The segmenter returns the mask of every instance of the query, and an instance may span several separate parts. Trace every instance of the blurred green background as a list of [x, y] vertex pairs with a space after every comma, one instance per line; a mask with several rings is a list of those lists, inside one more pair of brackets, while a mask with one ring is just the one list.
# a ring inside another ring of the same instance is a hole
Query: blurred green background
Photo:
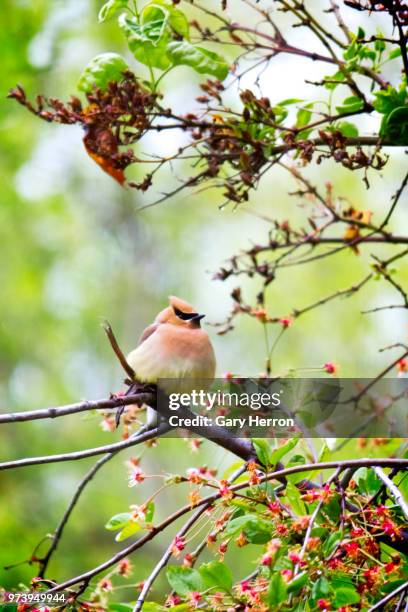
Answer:
[[[125, 352], [134, 347], [141, 332], [173, 293], [195, 304], [211, 324], [225, 319], [231, 307], [230, 290], [238, 283], [213, 281], [211, 277], [228, 256], [266, 238], [268, 225], [258, 214], [299, 221], [306, 215], [288, 194], [296, 188], [284, 171], [274, 168], [245, 208], [218, 210], [223, 197], [214, 190], [198, 193], [190, 192], [142, 212], [136, 210], [168, 188], [174, 177], [164, 170], [153, 191], [145, 196], [131, 189], [122, 189], [96, 166], [84, 151], [79, 128], [46, 124], [6, 97], [8, 89], [21, 82], [32, 99], [38, 92], [67, 99], [85, 63], [100, 51], [119, 51], [129, 56], [114, 22], [98, 26], [96, 15], [101, 4], [95, 0], [2, 0], [1, 7], [0, 171], [1, 175], [0, 220], [0, 390], [2, 411], [25, 410], [102, 397], [121, 388], [123, 377], [99, 324], [109, 319]], [[342, 376], [371, 376], [391, 359], [377, 348], [406, 338], [406, 317], [402, 309], [361, 317], [360, 310], [397, 300], [383, 281], [369, 285], [354, 298], [334, 302], [303, 317], [286, 333], [273, 358], [273, 371], [337, 362]], [[23, 564], [5, 573], [2, 566], [28, 559], [35, 545], [55, 527], [79, 479], [93, 463], [93, 459], [3, 472], [0, 478], [0, 584], [8, 589], [35, 576], [35, 569]], [[58, 581], [88, 569], [111, 555], [121, 547], [103, 527], [110, 516], [144, 500], [158, 483], [148, 480], [141, 489], [128, 489], [124, 461], [130, 451], [116, 458], [94, 479], [75, 512], [48, 573]], [[102, 432], [99, 416], [83, 415], [50, 421], [3, 426], [0, 431], [0, 460], [83, 449], [120, 440], [120, 432]], [[364, 277], [369, 263], [369, 251], [358, 257], [350, 250], [326, 261], [281, 273], [268, 292], [268, 308], [271, 315], [283, 315]], [[390, 151], [390, 160], [383, 173], [370, 173], [371, 190], [366, 191], [360, 172], [352, 173], [328, 163], [306, 172], [320, 187], [330, 178], [337, 193], [348, 198], [351, 205], [381, 215], [399, 181], [406, 161], [402, 152]], [[242, 317], [233, 332], [217, 337], [215, 328], [207, 327], [215, 345], [219, 375], [228, 370], [251, 376], [264, 370], [264, 348], [262, 326]], [[195, 456], [183, 440], [166, 440], [144, 454], [143, 464], [150, 473], [183, 472], [189, 466], [210, 463], [222, 472], [234, 460], [206, 443]], [[275, 101], [292, 96], [316, 95], [314, 89], [302, 83], [303, 74], [314, 80], [320, 68], [296, 58], [281, 57], [262, 76], [263, 92]], [[179, 109], [187, 109], [199, 91], [196, 76], [180, 67], [164, 85], [165, 101]], [[135, 579], [142, 579], [171, 538], [169, 532], [134, 557]], [[161, 133], [142, 142], [141, 149], [164, 154], [174, 148], [174, 137]], [[186, 486], [160, 496], [158, 519], [186, 498]], [[392, 224], [401, 234], [408, 229], [402, 205]], [[243, 2], [234, 7], [240, 19], [253, 19]], [[251, 550], [247, 551], [247, 566], [240, 564], [239, 577], [250, 568]], [[133, 599], [135, 590], [118, 591], [118, 598]], [[128, 177], [140, 180], [143, 169], [131, 168]], [[248, 297], [260, 288], [244, 282]], [[240, 86], [251, 86], [256, 75], [249, 74]], [[238, 104], [237, 88], [230, 93], [231, 104]], [[390, 254], [390, 248], [375, 251]]]

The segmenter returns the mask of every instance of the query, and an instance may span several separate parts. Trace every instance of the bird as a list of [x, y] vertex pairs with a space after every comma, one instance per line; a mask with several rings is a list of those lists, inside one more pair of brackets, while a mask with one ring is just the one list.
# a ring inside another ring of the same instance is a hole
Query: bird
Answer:
[[[133, 369], [135, 382], [146, 384], [156, 384], [161, 380], [161, 387], [167, 394], [174, 393], [187, 393], [195, 389], [199, 389], [210, 384], [214, 379], [216, 367], [216, 360], [212, 344], [207, 332], [201, 328], [201, 320], [206, 316], [197, 312], [195, 308], [185, 301], [175, 296], [170, 296], [168, 306], [158, 313], [152, 324], [143, 331], [136, 348], [129, 353], [126, 358], [128, 364]], [[149, 430], [157, 426], [157, 412], [152, 408], [147, 406], [147, 416], [145, 429]], [[124, 407], [120, 407], [116, 416], [116, 424], [119, 424]]]

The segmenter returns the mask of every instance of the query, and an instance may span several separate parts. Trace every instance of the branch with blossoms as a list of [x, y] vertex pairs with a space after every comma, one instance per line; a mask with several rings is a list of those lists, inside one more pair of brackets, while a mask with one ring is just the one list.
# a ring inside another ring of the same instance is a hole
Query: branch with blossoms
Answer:
[[[28, 561], [40, 567], [30, 587], [51, 594], [64, 590], [68, 593], [70, 603], [80, 610], [105, 610], [117, 576], [131, 577], [131, 564], [129, 557], [187, 513], [196, 510], [170, 541], [165, 553], [145, 582], [132, 585], [141, 591], [136, 603], [132, 605], [135, 612], [141, 610], [157, 576], [168, 566], [166, 574], [170, 589], [167, 605], [176, 605], [184, 601], [193, 606], [270, 606], [283, 604], [287, 597], [300, 601], [314, 596], [319, 609], [330, 600], [312, 594], [318, 581], [310, 586], [308, 577], [328, 558], [327, 582], [339, 572], [354, 575], [360, 567], [359, 581], [349, 579], [346, 596], [365, 605], [375, 604], [382, 595], [380, 585], [389, 574], [401, 583], [405, 570], [399, 553], [408, 553], [407, 508], [400, 487], [407, 475], [408, 458], [376, 458], [314, 462], [302, 456], [302, 462], [282, 468], [281, 460], [296, 446], [308, 447], [297, 440], [288, 440], [276, 449], [266, 441], [237, 440], [227, 448], [246, 461], [231, 478], [217, 477], [217, 471], [206, 466], [189, 469], [187, 474], [162, 474], [163, 482], [145, 502], [111, 518], [105, 528], [119, 532], [115, 539], [120, 542], [143, 530], [145, 534], [96, 567], [60, 583], [45, 577], [51, 558], [55, 553], [76, 505], [86, 486], [107, 462], [124, 449], [145, 442], [151, 446], [153, 437], [157, 441], [170, 427], [161, 426], [151, 432], [137, 433], [120, 443], [82, 452], [81, 457], [105, 453], [80, 482], [57, 528], [51, 537], [51, 544], [44, 556], [39, 554], [43, 541], [38, 545]], [[249, 543], [263, 547], [255, 561], [259, 569], [249, 578], [234, 582], [231, 571], [224, 558], [231, 547], [245, 548]], [[178, 509], [157, 525], [154, 521], [155, 502], [166, 488], [189, 485], [188, 504]], [[24, 419], [11, 414], [4, 419], [10, 423], [69, 415], [68, 407], [48, 410], [28, 412]], [[130, 486], [142, 487], [148, 476], [141, 467], [140, 458], [134, 457], [128, 462]], [[129, 396], [117, 396], [99, 402], [101, 414], [123, 405], [125, 398], [137, 402], [137, 395], [131, 387]], [[7, 469], [49, 462], [43, 457], [0, 463], [0, 468]], [[200, 554], [207, 549], [214, 553], [214, 560], [195, 568]], [[309, 479], [316, 473], [333, 471], [323, 486]], [[132, 404], [124, 416], [127, 428], [138, 419]], [[153, 394], [140, 389], [139, 401], [155, 404]], [[339, 594], [333, 585], [328, 590], [334, 601], [345, 594]], [[79, 453], [69, 453], [62, 460], [80, 459]], [[234, 486], [233, 480], [245, 473], [248, 477]], [[383, 550], [393, 550], [387, 561], [382, 558]], [[226, 447], [217, 435], [211, 442]], [[87, 408], [98, 409], [98, 402], [91, 402]], [[198, 536], [201, 542], [188, 553]], [[173, 564], [183, 554], [183, 565]], [[71, 413], [78, 412], [78, 405], [71, 405]], [[54, 462], [58, 456], [50, 456], [49, 461]], [[104, 577], [92, 582], [102, 572]], [[216, 491], [205, 496], [207, 489]], [[336, 530], [340, 520], [341, 534]]]
[[[395, 579], [404, 575], [402, 559], [396, 552], [388, 553], [388, 560], [376, 560], [382, 542], [406, 554], [406, 524], [399, 514], [382, 503], [373, 503], [361, 493], [359, 481], [351, 479], [344, 485], [338, 477], [347, 470], [392, 468], [394, 478], [403, 476], [408, 466], [407, 459], [372, 459], [333, 461], [273, 470], [263, 475], [256, 463], [251, 462], [239, 472], [246, 470], [249, 478], [235, 486], [226, 480], [218, 481], [210, 471], [194, 470], [184, 480], [202, 491], [206, 487], [215, 488], [216, 492], [205, 497], [197, 496], [187, 504], [156, 525], [152, 524], [151, 497], [147, 504], [132, 507], [129, 520], [147, 530], [144, 535], [95, 568], [58, 584], [50, 584], [49, 594], [69, 589], [73, 600], [76, 594], [71, 588], [79, 584], [79, 596], [90, 586], [92, 594], [86, 602], [78, 603], [80, 609], [88, 610], [104, 605], [106, 594], [114, 589], [112, 576], [130, 572], [130, 562], [125, 560], [179, 518], [196, 508], [195, 512], [171, 541], [165, 555], [146, 582], [140, 586], [142, 591], [133, 609], [140, 610], [155, 577], [171, 561], [184, 556], [184, 564], [168, 566], [167, 577], [172, 590], [167, 604], [174, 605], [186, 601], [195, 606], [246, 606], [281, 604], [289, 594], [301, 600], [312, 590], [309, 576], [320, 575], [324, 556], [328, 559], [328, 575], [341, 573], [350, 593], [337, 593], [337, 597], [348, 597], [367, 606], [376, 605], [384, 579], [393, 574]], [[288, 480], [296, 475], [334, 469], [334, 473], [325, 486], [299, 492], [298, 507], [311, 506], [311, 514], [300, 515], [288, 506], [285, 491], [263, 487], [265, 482]], [[264, 551], [257, 559], [258, 570], [255, 577], [234, 584], [231, 572], [223, 558], [232, 546], [242, 548], [251, 543], [261, 545]], [[198, 560], [185, 551], [195, 538], [187, 536], [192, 527], [205, 513], [208, 517], [198, 532], [207, 531], [207, 545], [216, 558], [196, 569], [192, 565]], [[338, 521], [341, 497], [347, 498], [343, 509], [341, 533], [334, 529], [325, 543], [321, 535]], [[115, 516], [106, 527], [123, 530], [123, 512], [121, 525]], [[95, 584], [90, 584], [94, 577], [108, 569], [107, 574]], [[317, 598], [317, 609], [322, 609], [323, 599], [329, 607], [329, 599]], [[237, 515], [236, 502], [246, 511]], [[358, 579], [353, 581], [358, 566]], [[401, 593], [399, 579], [397, 595]], [[336, 597], [329, 587], [330, 595]], [[276, 583], [280, 591], [275, 592]]]

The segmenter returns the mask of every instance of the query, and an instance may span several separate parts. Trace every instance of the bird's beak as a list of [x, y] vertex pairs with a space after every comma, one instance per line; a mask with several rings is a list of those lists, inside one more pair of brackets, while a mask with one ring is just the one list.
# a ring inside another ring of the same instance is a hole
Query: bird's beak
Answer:
[[191, 321], [195, 321], [198, 322], [206, 316], [205, 314], [198, 314], [192, 318]]

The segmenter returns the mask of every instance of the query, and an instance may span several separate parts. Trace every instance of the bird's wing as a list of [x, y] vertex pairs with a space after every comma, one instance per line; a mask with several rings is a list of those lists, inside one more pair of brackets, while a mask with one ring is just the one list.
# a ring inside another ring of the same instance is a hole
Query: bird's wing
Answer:
[[150, 325], [143, 331], [143, 332], [139, 339], [138, 346], [141, 344], [154, 333], [157, 329], [159, 325], [158, 323], [154, 323]]

